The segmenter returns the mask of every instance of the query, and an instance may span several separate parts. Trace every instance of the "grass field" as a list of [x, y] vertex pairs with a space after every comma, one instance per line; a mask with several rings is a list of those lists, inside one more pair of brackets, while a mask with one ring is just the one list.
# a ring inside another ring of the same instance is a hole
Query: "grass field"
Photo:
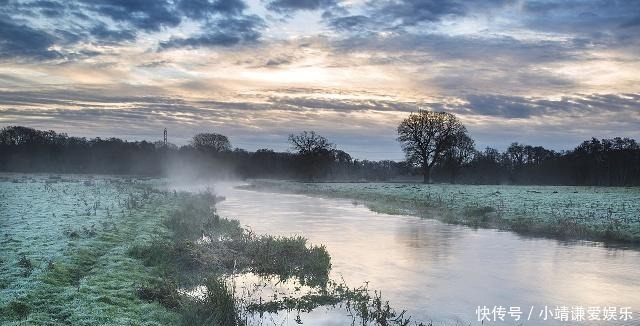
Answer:
[[0, 192], [2, 217], [0, 221], [0, 281], [0, 324], [72, 324], [77, 325], [100, 324], [169, 324], [178, 322], [178, 315], [158, 304], [141, 300], [131, 288], [150, 280], [152, 275], [142, 263], [126, 254], [130, 244], [149, 242], [151, 236], [168, 237], [168, 230], [162, 226], [161, 216], [174, 207], [173, 202], [164, 200], [166, 195], [143, 186], [146, 181], [130, 179], [77, 177], [16, 176], [4, 178], [0, 184]]
[[588, 239], [633, 242], [640, 242], [640, 188], [541, 186], [513, 186], [503, 185], [487, 186], [436, 184], [432, 185], [404, 183], [306, 183], [266, 180], [256, 180], [246, 188], [347, 198], [363, 202], [375, 211], [396, 214], [407, 214], [439, 219], [451, 223], [511, 230], [522, 233], [568, 238]]
[[[254, 234], [242, 228], [238, 221], [219, 217], [212, 206], [220, 199], [207, 192], [195, 194], [158, 190], [166, 187], [162, 180], [93, 176], [1, 175], [0, 180], [0, 320], [1, 325], [229, 325], [264, 324], [263, 315], [280, 312], [306, 312], [326, 305], [354, 311], [344, 311], [364, 325], [402, 325], [409, 320], [396, 312], [376, 293], [364, 288], [351, 288], [328, 278], [332, 262], [324, 246], [310, 245], [304, 237], [278, 237]], [[269, 284], [293, 284], [292, 288], [269, 300], [258, 293], [239, 292], [235, 283], [248, 278], [253, 279], [246, 287], [263, 288]]]

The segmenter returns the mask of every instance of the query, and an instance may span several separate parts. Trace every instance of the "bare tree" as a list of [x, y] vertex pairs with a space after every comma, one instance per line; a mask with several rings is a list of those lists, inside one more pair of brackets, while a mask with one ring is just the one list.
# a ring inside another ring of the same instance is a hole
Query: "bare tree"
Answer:
[[214, 133], [201, 133], [194, 136], [190, 144], [195, 148], [201, 150], [206, 150], [216, 152], [223, 152], [231, 150], [231, 144], [229, 140], [226, 136], [220, 134]]
[[305, 175], [307, 179], [312, 180], [316, 177], [325, 172], [333, 160], [334, 158], [333, 153], [334, 145], [329, 142], [326, 138], [317, 134], [313, 131], [304, 131], [298, 135], [290, 134], [288, 139], [291, 144], [293, 150], [297, 151], [298, 165], [298, 169]]
[[401, 122], [397, 129], [399, 137], [396, 139], [401, 142], [402, 148], [406, 155], [407, 161], [417, 166], [420, 166], [423, 172], [423, 183], [432, 183], [431, 174], [433, 166], [441, 160], [446, 152], [456, 145], [456, 141], [468, 132], [462, 123], [452, 114], [444, 112], [437, 112], [425, 110], [420, 110], [416, 113], [411, 113], [409, 117]]
[[444, 165], [445, 169], [449, 171], [451, 183], [455, 183], [460, 171], [464, 165], [469, 163], [473, 158], [476, 152], [474, 140], [464, 133], [460, 133], [456, 138], [455, 143], [445, 154], [445, 161]]
[[324, 137], [317, 134], [313, 131], [304, 131], [298, 135], [290, 134], [288, 139], [292, 146], [292, 149], [298, 152], [298, 154], [303, 155], [325, 151], [329, 151], [333, 149], [333, 145]]

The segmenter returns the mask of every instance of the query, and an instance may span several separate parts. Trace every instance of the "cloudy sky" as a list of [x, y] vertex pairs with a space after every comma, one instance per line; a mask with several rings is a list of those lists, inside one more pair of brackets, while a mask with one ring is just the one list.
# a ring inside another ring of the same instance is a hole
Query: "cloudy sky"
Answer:
[[419, 107], [455, 113], [465, 124], [479, 147], [491, 146], [501, 149], [513, 141], [568, 150], [589, 137], [640, 136], [640, 1], [590, 0], [539, 1], [403, 0], [0, 0], [0, 126], [19, 125], [50, 129], [81, 136], [114, 136], [130, 139], [160, 140], [164, 126], [169, 129], [169, 140], [182, 145], [196, 132], [217, 132], [229, 135], [234, 146], [252, 150], [259, 148], [287, 149], [286, 134], [314, 129], [357, 158], [402, 159], [395, 132], [397, 123]]

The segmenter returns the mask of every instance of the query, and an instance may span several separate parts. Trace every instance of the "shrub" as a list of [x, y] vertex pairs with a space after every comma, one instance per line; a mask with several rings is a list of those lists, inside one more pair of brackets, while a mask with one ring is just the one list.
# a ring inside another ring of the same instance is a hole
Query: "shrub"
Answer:
[[205, 280], [206, 293], [204, 298], [192, 298], [187, 301], [183, 307], [182, 312], [182, 325], [245, 325], [244, 321], [241, 317], [239, 308], [237, 307], [233, 290], [229, 288], [223, 278], [213, 277]]
[[250, 257], [252, 270], [259, 274], [272, 274], [277, 275], [284, 279], [291, 277], [297, 277], [302, 284], [307, 284], [312, 286], [323, 285], [328, 279], [328, 274], [331, 266], [330, 257], [324, 246], [313, 246], [307, 247], [307, 240], [302, 237], [283, 237], [263, 236], [254, 239], [249, 243], [246, 254]]
[[175, 283], [166, 279], [157, 279], [147, 284], [137, 287], [136, 292], [140, 298], [146, 301], [154, 301], [159, 303], [169, 309], [177, 309], [180, 305], [180, 296]]
[[147, 245], [135, 245], [129, 248], [128, 252], [132, 257], [136, 258], [141, 259], [146, 266], [156, 266], [164, 264], [170, 261], [172, 256], [173, 248], [169, 242], [157, 240]]

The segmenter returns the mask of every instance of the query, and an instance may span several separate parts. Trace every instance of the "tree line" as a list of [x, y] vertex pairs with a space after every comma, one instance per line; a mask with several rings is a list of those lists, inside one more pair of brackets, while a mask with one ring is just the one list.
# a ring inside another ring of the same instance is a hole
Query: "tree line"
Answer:
[[423, 173], [425, 183], [432, 182], [432, 174], [436, 173], [438, 181], [477, 184], [535, 184], [617, 186], [640, 186], [640, 147], [634, 139], [627, 138], [599, 139], [594, 138], [584, 141], [573, 150], [558, 152], [543, 147], [513, 143], [502, 153], [492, 147], [479, 151], [475, 149], [474, 141], [470, 138], [465, 127], [452, 113], [420, 110], [402, 121], [398, 127], [398, 139], [406, 155], [406, 161]]
[[77, 173], [162, 176], [173, 175], [192, 177], [204, 177], [279, 178], [309, 180], [390, 180], [395, 176], [409, 174], [409, 167], [402, 162], [357, 160], [345, 152], [337, 149], [324, 138], [313, 132], [300, 133], [301, 139], [309, 137], [312, 143], [325, 139], [318, 145], [304, 144], [293, 152], [279, 152], [269, 149], [260, 149], [252, 152], [233, 147], [227, 136], [215, 133], [196, 134], [189, 143], [181, 147], [170, 143], [141, 141], [127, 141], [117, 138], [92, 138], [76, 137], [50, 130], [46, 131], [20, 126], [10, 126], [0, 129], [0, 172], [42, 173]]
[[640, 147], [635, 140], [627, 138], [599, 139], [594, 138], [585, 141], [572, 150], [558, 152], [541, 147], [514, 143], [502, 152], [492, 148], [478, 150], [463, 124], [453, 114], [422, 110], [409, 115], [397, 128], [399, 142], [407, 157], [401, 162], [387, 160], [379, 161], [357, 160], [338, 148], [326, 138], [311, 130], [289, 135], [290, 152], [278, 152], [268, 149], [249, 151], [233, 147], [228, 137], [215, 133], [203, 133], [195, 135], [188, 145], [177, 146], [170, 143], [141, 141], [127, 141], [116, 138], [88, 138], [70, 136], [66, 134], [11, 125], [0, 130], [0, 171], [8, 172], [79, 173], [164, 176], [173, 174], [197, 177], [283, 178], [310, 181], [381, 181], [414, 180], [419, 177], [424, 182], [443, 182], [473, 184], [522, 184], [561, 185], [640, 186]]

